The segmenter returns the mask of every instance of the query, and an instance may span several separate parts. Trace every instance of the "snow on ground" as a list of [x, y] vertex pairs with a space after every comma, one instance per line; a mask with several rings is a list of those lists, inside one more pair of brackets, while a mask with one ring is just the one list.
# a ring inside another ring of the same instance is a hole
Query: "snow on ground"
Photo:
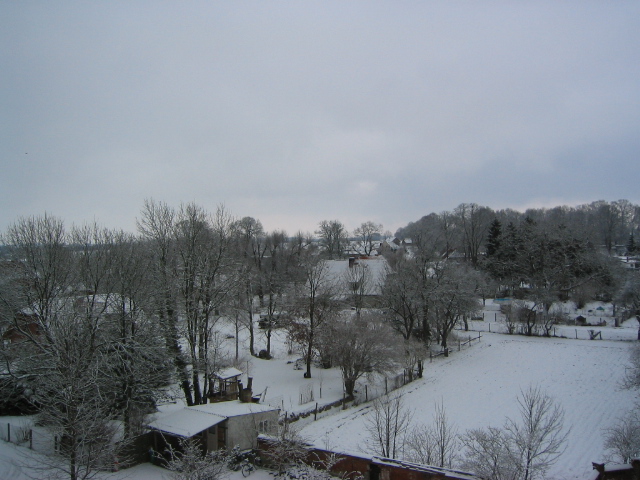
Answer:
[[[49, 462], [47, 458], [26, 448], [0, 441], [0, 480], [31, 480], [45, 478], [52, 478], [41, 468]], [[118, 472], [100, 472], [94, 479], [99, 480], [167, 480], [171, 478], [170, 473], [163, 468], [146, 463]], [[249, 480], [273, 480], [273, 476], [267, 470], [256, 470], [250, 475]], [[245, 480], [240, 471], [229, 471], [226, 480]]]
[[[591, 462], [602, 460], [603, 446], [602, 429], [627, 412], [633, 405], [637, 393], [618, 388], [631, 346], [630, 342], [534, 338], [485, 333], [480, 342], [468, 349], [454, 353], [448, 358], [441, 357], [426, 365], [425, 377], [406, 386], [402, 390], [405, 405], [414, 412], [414, 422], [430, 422], [437, 402], [443, 402], [448, 415], [461, 431], [472, 428], [491, 426], [501, 426], [506, 416], [517, 418], [518, 414], [516, 399], [521, 390], [531, 385], [538, 385], [562, 405], [566, 413], [565, 424], [571, 427], [566, 451], [548, 478], [565, 479], [590, 478]], [[370, 452], [366, 439], [366, 415], [372, 408], [368, 404], [307, 425], [300, 431], [305, 438], [314, 439], [320, 448], [326, 444], [337, 450]]]
[[[616, 329], [609, 305], [594, 303], [577, 312], [567, 305], [570, 315], [584, 314], [590, 323], [598, 323], [601, 317], [608, 325], [601, 327], [558, 326], [557, 335], [567, 338], [544, 338], [488, 333], [504, 330], [500, 322], [499, 303], [488, 301], [483, 311], [484, 321], [471, 322], [470, 329], [482, 332], [482, 339], [459, 352], [453, 341], [451, 357], [436, 357], [432, 363], [426, 363], [425, 376], [401, 389], [406, 407], [414, 412], [414, 423], [427, 423], [431, 421], [436, 401], [444, 404], [448, 415], [461, 432], [470, 428], [502, 425], [506, 416], [516, 418], [518, 414], [516, 399], [521, 390], [531, 385], [538, 385], [562, 405], [566, 413], [565, 424], [571, 427], [566, 452], [553, 469], [549, 479], [579, 479], [592, 477], [591, 462], [603, 460], [603, 429], [631, 409], [639, 393], [619, 388], [631, 348], [637, 338], [638, 323], [632, 319]], [[299, 354], [289, 355], [284, 332], [276, 331], [272, 340], [274, 358], [269, 361], [245, 356], [236, 366], [253, 377], [254, 395], [261, 395], [265, 402], [291, 412], [311, 411], [317, 402], [321, 405], [338, 400], [343, 396], [339, 369], [313, 369], [311, 379], [303, 379], [303, 370], [294, 370], [294, 362]], [[298, 423], [303, 436], [317, 445], [347, 451], [372, 453], [372, 449], [367, 443], [365, 418], [372, 405], [365, 404], [348, 410], [332, 409], [329, 415], [314, 422], [311, 417]], [[41, 457], [35, 452], [0, 441], [0, 479], [25, 480], [30, 477], [24, 466], [26, 456], [28, 465], [39, 465]], [[146, 480], [166, 478], [166, 471], [147, 463], [121, 472], [101, 475], [102, 480]], [[589, 329], [601, 330], [604, 340], [586, 340]], [[161, 406], [164, 413], [183, 406], [178, 393], [175, 403]], [[313, 390], [314, 400], [300, 405], [300, 394]], [[265, 347], [264, 333], [258, 329], [257, 350]], [[271, 478], [266, 472], [256, 472], [251, 476], [256, 480]], [[456, 332], [463, 340], [478, 333]], [[240, 338], [242, 350], [247, 343], [245, 331]], [[232, 352], [234, 339], [229, 339], [226, 347]]]

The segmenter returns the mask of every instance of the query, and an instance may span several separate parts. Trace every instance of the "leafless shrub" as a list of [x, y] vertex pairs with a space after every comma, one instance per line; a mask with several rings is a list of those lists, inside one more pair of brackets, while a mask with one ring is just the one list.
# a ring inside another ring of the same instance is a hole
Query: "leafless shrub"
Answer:
[[373, 412], [366, 417], [366, 429], [369, 434], [370, 442], [379, 455], [389, 458], [396, 458], [402, 451], [405, 438], [405, 433], [412, 416], [412, 412], [405, 407], [401, 395], [397, 394], [392, 394], [375, 399], [372, 403]]
[[640, 457], [640, 414], [637, 412], [640, 405], [636, 405], [636, 408], [628, 413], [625, 417], [618, 419], [614, 425], [605, 429], [605, 447], [610, 460], [625, 463], [630, 463], [631, 459]]

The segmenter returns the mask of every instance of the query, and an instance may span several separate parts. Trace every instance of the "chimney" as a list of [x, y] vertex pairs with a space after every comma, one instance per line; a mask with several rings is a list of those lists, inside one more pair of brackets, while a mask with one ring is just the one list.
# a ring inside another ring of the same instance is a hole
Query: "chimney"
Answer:
[[251, 403], [252, 399], [252, 377], [248, 377], [247, 386], [247, 388], [241, 389], [239, 398], [241, 402], [247, 403]]

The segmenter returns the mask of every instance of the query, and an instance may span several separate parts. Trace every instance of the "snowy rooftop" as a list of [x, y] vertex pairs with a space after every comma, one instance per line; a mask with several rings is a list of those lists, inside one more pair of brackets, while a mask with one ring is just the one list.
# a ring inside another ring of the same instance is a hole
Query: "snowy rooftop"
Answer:
[[350, 268], [359, 267], [364, 268], [368, 273], [368, 280], [365, 289], [365, 295], [375, 295], [379, 294], [381, 290], [381, 286], [384, 282], [389, 269], [387, 261], [384, 257], [368, 257], [366, 258], [357, 258], [353, 260], [352, 266], [350, 266], [350, 260], [329, 260], [326, 262], [327, 268], [327, 276], [335, 283], [342, 286], [345, 294], [349, 292], [348, 284], [351, 279], [349, 275]]
[[238, 401], [230, 401], [226, 402], [212, 403], [187, 407], [159, 418], [148, 424], [148, 427], [157, 430], [170, 434], [182, 437], [190, 437], [204, 430], [220, 423], [228, 418], [232, 417], [278, 410], [278, 409], [267, 405], [263, 405], [252, 403], [245, 403]]
[[280, 410], [278, 408], [267, 405], [254, 403], [246, 403], [238, 401], [229, 401], [225, 402], [212, 403], [190, 407], [185, 407], [205, 413], [220, 415], [226, 418], [256, 413]]
[[192, 408], [194, 407], [185, 407], [185, 408], [160, 418], [150, 423], [147, 427], [170, 434], [182, 437], [189, 438], [210, 427], [218, 424], [227, 419], [226, 417], [210, 413], [206, 413]]
[[243, 372], [236, 368], [232, 367], [221, 370], [213, 375], [220, 379], [224, 380], [236, 377], [242, 375]]

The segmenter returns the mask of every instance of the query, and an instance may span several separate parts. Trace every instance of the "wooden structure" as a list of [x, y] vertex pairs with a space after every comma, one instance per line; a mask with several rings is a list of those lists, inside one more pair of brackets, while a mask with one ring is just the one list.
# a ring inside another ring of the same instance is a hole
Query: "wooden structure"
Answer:
[[217, 402], [235, 400], [239, 399], [239, 393], [242, 389], [240, 381], [240, 376], [242, 375], [242, 371], [232, 367], [231, 367], [215, 373], [211, 376], [210, 389], [208, 396], [210, 402]]
[[592, 463], [593, 469], [597, 471], [597, 475], [592, 480], [640, 480], [640, 459], [633, 459], [630, 464], [616, 464], [608, 463], [602, 464]]
[[273, 433], [277, 428], [279, 416], [279, 409], [266, 405], [236, 401], [230, 401], [187, 407], [156, 419], [146, 426], [152, 431], [151, 446], [155, 452], [161, 453], [166, 452], [168, 446], [179, 451], [181, 439], [192, 439], [198, 442], [204, 451], [215, 451], [221, 449], [230, 449], [237, 446], [242, 450], [256, 448], [258, 433]]

